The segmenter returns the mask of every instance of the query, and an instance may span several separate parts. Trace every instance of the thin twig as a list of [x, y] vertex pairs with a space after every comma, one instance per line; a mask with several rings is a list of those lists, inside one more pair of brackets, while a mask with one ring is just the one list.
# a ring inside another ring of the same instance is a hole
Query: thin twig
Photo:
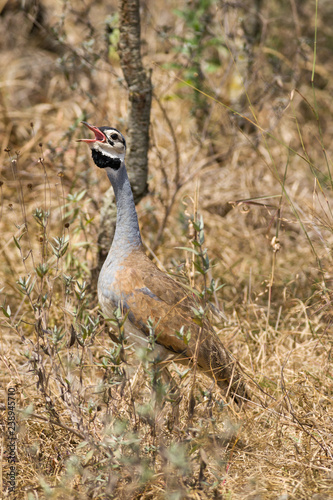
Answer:
[[30, 417], [47, 422], [52, 425], [54, 425], [62, 428], [70, 432], [78, 437], [83, 440], [86, 440], [86, 438], [83, 434], [76, 430], [58, 421], [41, 416], [35, 413], [27, 413], [26, 412], [26, 410], [20, 409], [16, 410], [22, 413], [25, 413], [27, 414], [25, 416], [30, 418]]

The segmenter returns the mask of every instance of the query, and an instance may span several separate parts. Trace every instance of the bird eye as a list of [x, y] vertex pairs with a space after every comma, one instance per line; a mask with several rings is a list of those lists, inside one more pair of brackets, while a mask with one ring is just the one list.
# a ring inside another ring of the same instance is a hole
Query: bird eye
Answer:
[[118, 134], [114, 133], [112, 135], [111, 133], [111, 137], [113, 140], [117, 140], [118, 138]]

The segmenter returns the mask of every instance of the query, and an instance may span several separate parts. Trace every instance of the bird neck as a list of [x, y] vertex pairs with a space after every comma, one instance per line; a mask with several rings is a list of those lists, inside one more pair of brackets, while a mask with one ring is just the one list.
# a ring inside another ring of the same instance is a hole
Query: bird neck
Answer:
[[111, 168], [107, 168], [107, 174], [114, 190], [116, 201], [117, 213], [116, 228], [111, 248], [112, 252], [116, 252], [121, 255], [129, 253], [133, 249], [140, 247], [142, 243], [136, 210], [132, 191], [124, 162], [123, 160], [121, 167], [117, 170]]

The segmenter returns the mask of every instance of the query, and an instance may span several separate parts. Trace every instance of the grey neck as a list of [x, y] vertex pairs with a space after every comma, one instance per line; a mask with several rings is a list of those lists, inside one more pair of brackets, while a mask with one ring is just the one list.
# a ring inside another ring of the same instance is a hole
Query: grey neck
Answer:
[[127, 254], [132, 250], [140, 247], [142, 243], [138, 221], [132, 191], [128, 177], [124, 161], [122, 161], [120, 168], [117, 170], [107, 167], [106, 169], [108, 177], [113, 187], [116, 199], [117, 215], [116, 228], [111, 248], [110, 253], [115, 254], [116, 252], [120, 256]]

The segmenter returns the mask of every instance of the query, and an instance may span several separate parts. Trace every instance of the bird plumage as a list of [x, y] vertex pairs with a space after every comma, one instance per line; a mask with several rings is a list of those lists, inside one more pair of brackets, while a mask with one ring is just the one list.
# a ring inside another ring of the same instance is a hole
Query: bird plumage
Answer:
[[[95, 127], [83, 122], [95, 135], [95, 139], [80, 139], [91, 147], [93, 160], [99, 168], [105, 168], [115, 193], [117, 208], [117, 218], [115, 235], [107, 258], [101, 270], [98, 282], [98, 295], [101, 308], [107, 316], [112, 317], [115, 308], [120, 306], [123, 312], [128, 314], [124, 331], [134, 344], [148, 345], [151, 340], [148, 323], [154, 321], [154, 356], [162, 362], [171, 360], [189, 365], [196, 358], [197, 365], [204, 373], [212, 378], [225, 392], [229, 389], [236, 399], [248, 398], [248, 393], [235, 361], [227, 351], [207, 319], [204, 319], [201, 325], [194, 321], [193, 309], [197, 306], [193, 298], [189, 296], [185, 288], [159, 269], [146, 255], [143, 248], [133, 196], [124, 161], [126, 149], [125, 139], [119, 131], [110, 127]], [[190, 335], [186, 337], [180, 333], [189, 331]]]

